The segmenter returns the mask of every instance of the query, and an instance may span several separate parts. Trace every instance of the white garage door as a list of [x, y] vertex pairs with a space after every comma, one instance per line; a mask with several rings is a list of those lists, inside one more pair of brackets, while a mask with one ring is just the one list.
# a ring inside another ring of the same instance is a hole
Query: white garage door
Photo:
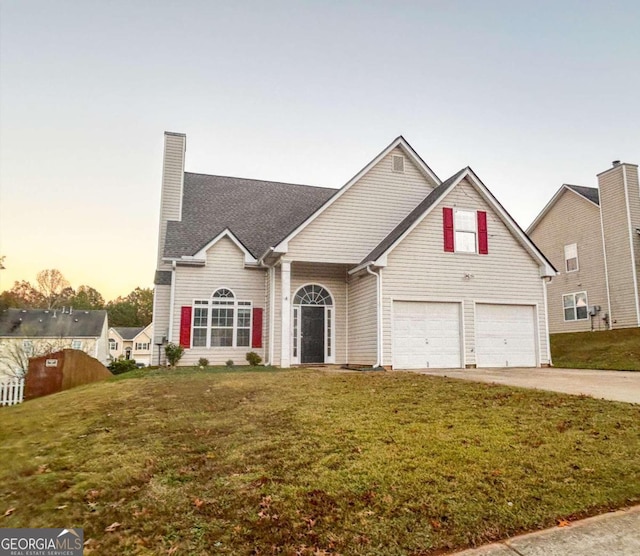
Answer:
[[536, 351], [535, 311], [533, 306], [519, 305], [476, 304], [476, 351], [478, 367], [533, 367], [537, 365]]
[[454, 368], [461, 367], [460, 303], [410, 302], [396, 301], [393, 306], [394, 314], [393, 331], [393, 354], [394, 368], [399, 369], [434, 368]]

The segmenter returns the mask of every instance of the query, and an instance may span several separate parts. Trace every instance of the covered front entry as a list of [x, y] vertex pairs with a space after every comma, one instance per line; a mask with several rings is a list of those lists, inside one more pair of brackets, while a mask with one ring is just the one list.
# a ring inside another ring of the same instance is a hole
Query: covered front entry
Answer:
[[334, 337], [333, 313], [334, 309], [333, 297], [327, 289], [317, 284], [310, 284], [300, 288], [296, 293], [293, 299], [292, 340], [292, 362], [306, 364], [334, 362], [335, 358], [333, 351]]
[[393, 369], [445, 368], [458, 368], [462, 366], [461, 357], [461, 304], [454, 302], [431, 302], [393, 301]]
[[537, 367], [537, 352], [536, 347], [537, 341], [535, 321], [535, 307], [530, 305], [488, 304], [476, 304], [476, 343], [477, 367]]

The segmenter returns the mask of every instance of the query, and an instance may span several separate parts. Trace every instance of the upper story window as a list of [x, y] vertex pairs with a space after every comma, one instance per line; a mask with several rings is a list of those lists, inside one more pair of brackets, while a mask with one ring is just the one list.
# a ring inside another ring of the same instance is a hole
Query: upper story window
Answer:
[[477, 253], [477, 232], [476, 211], [455, 210], [454, 217], [455, 241], [455, 252]]
[[476, 253], [483, 255], [488, 254], [487, 211], [473, 210], [455, 209], [447, 207], [443, 207], [444, 252]]
[[588, 310], [587, 295], [585, 291], [563, 295], [564, 320], [567, 321], [584, 320], [588, 318]]
[[210, 300], [195, 300], [193, 306], [192, 331], [192, 347], [249, 347], [251, 340], [251, 331], [252, 305], [250, 301], [237, 300], [231, 290], [222, 288], [215, 291]]
[[112, 351], [114, 351], [118, 349], [118, 343], [113, 339], [109, 339], [109, 349]]
[[577, 271], [579, 267], [578, 266], [578, 261], [577, 244], [572, 244], [564, 246], [565, 266], [566, 271], [569, 272]]

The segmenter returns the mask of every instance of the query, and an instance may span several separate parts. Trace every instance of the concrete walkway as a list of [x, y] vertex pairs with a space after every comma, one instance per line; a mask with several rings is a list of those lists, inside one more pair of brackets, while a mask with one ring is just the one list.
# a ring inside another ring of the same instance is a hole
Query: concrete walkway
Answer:
[[415, 371], [422, 374], [493, 383], [552, 391], [577, 395], [587, 395], [602, 399], [640, 404], [640, 372], [624, 371], [613, 371], [578, 369], [542, 368], [505, 368], [503, 369], [426, 369]]
[[614, 512], [575, 522], [565, 527], [559, 527], [516, 537], [497, 543], [478, 548], [455, 553], [455, 556], [637, 556], [640, 552], [640, 505], [630, 509]]

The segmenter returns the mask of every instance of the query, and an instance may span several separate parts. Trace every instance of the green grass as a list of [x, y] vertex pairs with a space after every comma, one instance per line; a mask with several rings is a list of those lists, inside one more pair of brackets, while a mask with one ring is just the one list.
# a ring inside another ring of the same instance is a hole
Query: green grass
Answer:
[[[13, 513], [0, 519], [0, 527], [84, 527], [88, 554], [122, 554], [227, 555], [260, 554], [426, 555], [476, 545], [525, 531], [552, 526], [560, 519], [587, 515], [640, 502], [640, 406], [404, 373], [324, 373], [312, 371], [190, 370], [136, 371], [108, 382], [82, 387], [0, 410], [0, 516], [13, 507]], [[104, 532], [112, 523], [119, 523], [113, 532]]]
[[605, 331], [558, 334], [551, 335], [551, 346], [553, 365], [557, 367], [570, 368], [604, 369], [619, 370], [631, 370], [640, 371], [640, 328]]

